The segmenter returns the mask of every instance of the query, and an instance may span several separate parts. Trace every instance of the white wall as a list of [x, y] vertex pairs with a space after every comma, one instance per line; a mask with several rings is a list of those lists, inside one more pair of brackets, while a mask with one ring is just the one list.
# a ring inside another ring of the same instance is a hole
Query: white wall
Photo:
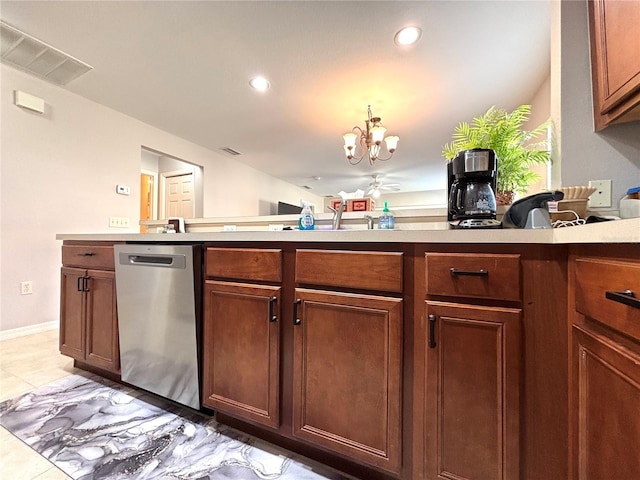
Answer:
[[[587, 185], [589, 180], [612, 179], [613, 208], [617, 210], [619, 201], [629, 187], [640, 185], [640, 122], [610, 126], [598, 133], [594, 133], [593, 120], [587, 1], [574, 1], [552, 2], [552, 32], [552, 49], [552, 91], [560, 93], [552, 98], [552, 113], [561, 142], [558, 154], [561, 162], [561, 181], [564, 186]], [[559, 36], [555, 47], [553, 35]]]
[[[551, 91], [550, 90], [550, 77], [546, 78], [530, 102], [532, 107], [530, 116], [528, 121], [524, 126], [524, 130], [532, 130], [546, 121], [550, 118]], [[547, 189], [548, 173], [548, 165], [536, 165], [531, 168], [539, 177], [538, 181], [530, 184], [526, 192], [520, 195], [520, 198], [537, 193]], [[542, 140], [541, 136], [536, 141]]]
[[[322, 199], [304, 190], [269, 176], [245, 165], [126, 116], [24, 73], [1, 65], [0, 117], [1, 133], [0, 160], [0, 331], [58, 320], [59, 314], [59, 277], [61, 242], [54, 240], [57, 233], [101, 233], [136, 232], [139, 215], [139, 181], [142, 146], [183, 158], [204, 168], [204, 216], [237, 216], [270, 214], [278, 200], [296, 204], [303, 198], [321, 204]], [[44, 99], [47, 107], [44, 115], [31, 113], [13, 105], [13, 90], [21, 90]], [[130, 217], [130, 229], [113, 229], [108, 226], [109, 216]], [[23, 296], [19, 294], [19, 285], [22, 280], [32, 280], [34, 294]], [[116, 183], [131, 186], [131, 196], [115, 194]]]

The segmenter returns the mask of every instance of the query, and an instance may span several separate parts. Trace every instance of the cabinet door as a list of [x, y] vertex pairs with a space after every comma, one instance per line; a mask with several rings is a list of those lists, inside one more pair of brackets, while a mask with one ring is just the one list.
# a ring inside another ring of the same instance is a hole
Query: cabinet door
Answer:
[[88, 270], [86, 284], [86, 351], [85, 359], [88, 363], [115, 373], [119, 372], [120, 367], [116, 301], [115, 272], [103, 270]]
[[592, 55], [592, 72], [594, 96], [594, 109], [596, 130], [600, 130], [606, 125], [620, 121], [640, 120], [640, 37], [637, 24], [640, 24], [640, 1], [593, 0], [589, 2], [590, 18], [590, 32]]
[[362, 462], [396, 473], [400, 472], [401, 462], [402, 310], [402, 300], [377, 296], [325, 292], [303, 289], [296, 289], [296, 318], [294, 322], [294, 375], [293, 420], [295, 436]]
[[624, 348], [605, 337], [573, 326], [572, 381], [572, 479], [579, 480], [637, 479], [640, 475], [640, 384], [640, 347], [634, 352]]
[[426, 301], [426, 317], [428, 321], [427, 373], [425, 399], [426, 432], [425, 467], [427, 479], [511, 480], [519, 478], [519, 404], [521, 352], [521, 310], [515, 309], [485, 307]]
[[85, 301], [85, 296], [83, 292], [83, 280], [86, 275], [86, 270], [76, 268], [62, 267], [61, 272], [60, 326], [59, 341], [60, 352], [63, 354], [79, 360], [84, 360], [85, 354], [85, 323], [84, 319]]
[[206, 281], [205, 286], [205, 316], [203, 330], [203, 405], [248, 421], [277, 428], [279, 424], [279, 359], [280, 287], [213, 281]]

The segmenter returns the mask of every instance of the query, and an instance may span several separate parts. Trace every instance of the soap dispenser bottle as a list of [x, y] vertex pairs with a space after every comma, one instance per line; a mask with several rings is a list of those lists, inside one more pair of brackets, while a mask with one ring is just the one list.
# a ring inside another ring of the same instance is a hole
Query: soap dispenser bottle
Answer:
[[393, 214], [389, 211], [388, 206], [388, 202], [385, 201], [382, 215], [380, 215], [379, 220], [379, 229], [394, 229], [395, 225], [395, 220]]
[[303, 202], [303, 207], [299, 219], [299, 230], [313, 230], [315, 225], [315, 221], [312, 210], [308, 202]]

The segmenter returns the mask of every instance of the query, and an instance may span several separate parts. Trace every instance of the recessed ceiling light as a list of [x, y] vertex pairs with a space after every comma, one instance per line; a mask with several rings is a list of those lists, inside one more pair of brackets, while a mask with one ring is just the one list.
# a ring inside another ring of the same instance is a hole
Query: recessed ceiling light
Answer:
[[257, 77], [252, 78], [249, 83], [251, 87], [259, 91], [265, 91], [269, 89], [270, 85], [269, 81], [265, 78], [261, 76], [257, 76]]
[[410, 45], [417, 42], [420, 39], [422, 31], [419, 27], [411, 26], [402, 29], [397, 32], [394, 38], [394, 42], [398, 45]]

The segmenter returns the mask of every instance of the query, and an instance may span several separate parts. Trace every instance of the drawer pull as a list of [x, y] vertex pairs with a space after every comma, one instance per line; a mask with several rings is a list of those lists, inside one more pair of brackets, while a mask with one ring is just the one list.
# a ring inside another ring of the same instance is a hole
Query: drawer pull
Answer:
[[277, 297], [273, 296], [273, 297], [269, 298], [269, 313], [268, 311], [269, 322], [275, 322], [277, 321], [277, 317], [274, 313], [274, 305], [275, 305], [277, 301]]
[[301, 303], [301, 299], [297, 299], [294, 303], [293, 308], [293, 325], [296, 326], [301, 324], [301, 321], [299, 317], [298, 319], [298, 307]]
[[77, 255], [81, 257], [89, 257], [94, 255], [94, 253], [90, 252], [86, 252], [82, 253], [78, 253]]
[[436, 316], [431, 314], [428, 316], [429, 328], [429, 335], [428, 344], [429, 348], [436, 348], [435, 333]]
[[450, 274], [452, 277], [455, 276], [480, 276], [485, 277], [489, 275], [489, 274], [488, 270], [480, 269], [482, 270], [474, 271], [470, 271], [460, 270], [453, 268], [450, 269]]
[[629, 290], [617, 292], [613, 291], [606, 291], [605, 296], [607, 299], [630, 306], [636, 308], [640, 308], [640, 299], [635, 297], [634, 291]]

